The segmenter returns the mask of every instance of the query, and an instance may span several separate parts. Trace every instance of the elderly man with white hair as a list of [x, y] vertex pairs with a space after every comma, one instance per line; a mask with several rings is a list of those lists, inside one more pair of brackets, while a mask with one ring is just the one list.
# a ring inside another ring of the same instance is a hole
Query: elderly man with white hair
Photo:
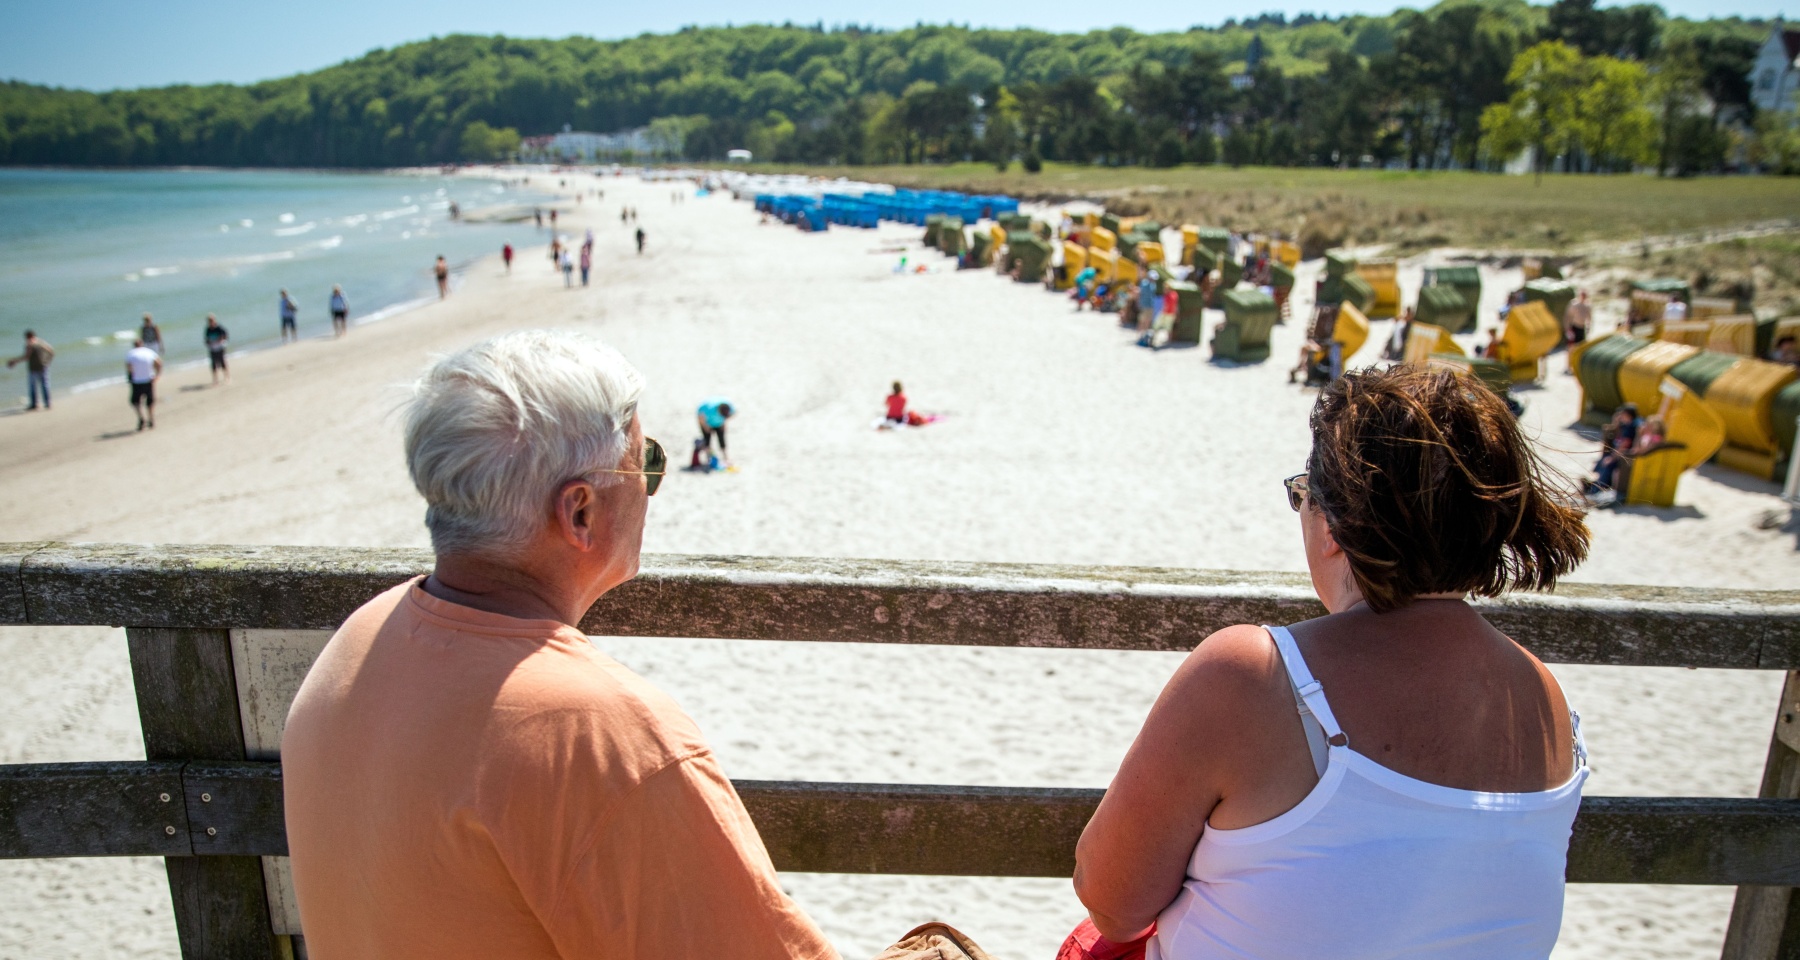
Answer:
[[405, 456], [421, 495], [437, 561], [432, 575], [397, 586], [357, 610], [331, 639], [295, 698], [282, 743], [289, 848], [307, 953], [314, 960], [361, 958], [610, 958], [744, 960], [837, 956], [822, 934], [784, 893], [754, 826], [695, 725], [670, 698], [595, 648], [577, 626], [595, 600], [636, 574], [648, 498], [662, 481], [667, 460], [637, 421], [641, 378], [620, 354], [596, 341], [567, 333], [522, 332], [490, 340], [438, 361], [416, 386], [405, 423]]

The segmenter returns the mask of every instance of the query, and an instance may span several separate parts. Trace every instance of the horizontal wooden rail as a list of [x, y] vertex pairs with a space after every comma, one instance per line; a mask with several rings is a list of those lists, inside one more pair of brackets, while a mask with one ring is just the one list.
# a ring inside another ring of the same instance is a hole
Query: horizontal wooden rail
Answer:
[[[801, 872], [1066, 877], [1073, 871], [1075, 842], [1102, 795], [1100, 790], [749, 781], [735, 783], [778, 869]], [[0, 858], [129, 855], [286, 855], [279, 763], [106, 763], [0, 766]], [[1583, 801], [1570, 848], [1568, 876], [1573, 882], [1800, 885], [1800, 802], [1758, 799], [1588, 797]]]
[[[1305, 576], [1283, 573], [862, 560], [648, 556], [639, 577], [605, 597], [581, 624], [592, 635], [688, 637], [1185, 651], [1216, 628], [1243, 622], [1288, 623], [1323, 613]], [[128, 625], [145, 627], [332, 628], [376, 593], [431, 569], [426, 551], [323, 548], [24, 543], [0, 545], [0, 624]], [[1800, 669], [1800, 592], [1567, 584], [1553, 594], [1516, 594], [1480, 605], [1490, 620], [1550, 662], [1758, 669]]]

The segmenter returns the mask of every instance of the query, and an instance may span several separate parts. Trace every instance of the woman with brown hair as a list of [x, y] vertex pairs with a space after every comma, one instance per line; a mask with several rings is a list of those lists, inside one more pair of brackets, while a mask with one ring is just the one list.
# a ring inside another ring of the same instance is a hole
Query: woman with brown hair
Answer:
[[1493, 597], [1515, 588], [1546, 590], [1586, 557], [1589, 536], [1572, 493], [1536, 458], [1501, 399], [1465, 373], [1404, 366], [1347, 375], [1324, 389], [1311, 417], [1313, 449], [1304, 473], [1286, 481], [1290, 505], [1297, 511], [1313, 586], [1328, 615], [1286, 627], [1232, 626], [1205, 638], [1167, 684], [1079, 843], [1074, 882], [1093, 922], [1082, 945], [1104, 937], [1104, 956], [1143, 939], [1151, 960], [1211, 958], [1543, 958], [1559, 934], [1568, 839], [1587, 771], [1577, 721], [1552, 674], [1532, 654], [1484, 620], [1467, 596]]

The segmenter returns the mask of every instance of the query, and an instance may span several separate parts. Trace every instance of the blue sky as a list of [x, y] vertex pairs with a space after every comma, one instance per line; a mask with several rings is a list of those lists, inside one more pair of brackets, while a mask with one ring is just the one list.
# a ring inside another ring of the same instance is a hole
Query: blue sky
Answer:
[[[1400, 4], [1378, 0], [1330, 0], [1179, 4], [1111, 4], [1082, 0], [992, 0], [979, 4], [948, 0], [917, 0], [862, 8], [826, 0], [689, 0], [677, 3], [578, 3], [507, 0], [435, 0], [426, 3], [383, 0], [75, 0], [0, 0], [0, 77], [95, 90], [186, 82], [246, 82], [316, 69], [383, 47], [446, 33], [498, 33], [527, 37], [560, 37], [575, 34], [611, 38], [674, 30], [684, 25], [759, 22], [855, 22], [890, 27], [924, 21], [1068, 31], [1124, 25], [1145, 31], [1183, 29], [1266, 11], [1330, 13], [1387, 13]], [[1800, 0], [1664, 0], [1672, 15], [1771, 17], [1800, 7]]]

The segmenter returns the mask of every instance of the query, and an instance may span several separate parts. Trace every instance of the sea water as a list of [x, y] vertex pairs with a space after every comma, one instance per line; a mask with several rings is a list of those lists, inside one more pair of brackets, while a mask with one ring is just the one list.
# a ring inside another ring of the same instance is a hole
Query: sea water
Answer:
[[[161, 329], [169, 365], [205, 361], [204, 318], [212, 312], [227, 329], [234, 351], [279, 343], [279, 290], [287, 289], [299, 308], [300, 336], [330, 336], [329, 298], [334, 284], [343, 286], [354, 324], [372, 322], [436, 294], [432, 264], [442, 254], [455, 269], [510, 242], [516, 247], [549, 240], [530, 218], [531, 207], [548, 202], [551, 182], [541, 174], [525, 185], [431, 174], [208, 170], [89, 171], [0, 169], [0, 356], [19, 356], [26, 328], [34, 330], [57, 350], [50, 377], [57, 392], [118, 378], [144, 313], [152, 314]], [[0, 404], [26, 393], [23, 364], [0, 372]], [[450, 203], [459, 205], [464, 220], [451, 220]]]

